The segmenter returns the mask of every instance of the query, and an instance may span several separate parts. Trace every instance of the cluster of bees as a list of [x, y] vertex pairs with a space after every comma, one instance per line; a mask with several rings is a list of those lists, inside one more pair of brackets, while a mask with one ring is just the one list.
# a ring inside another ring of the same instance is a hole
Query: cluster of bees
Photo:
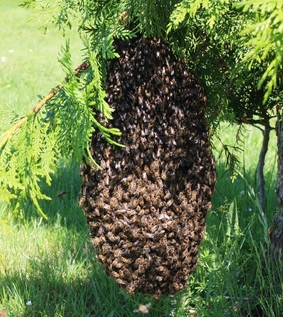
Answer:
[[[107, 65], [107, 101], [115, 110], [113, 119], [109, 124], [120, 129], [122, 135], [115, 140], [123, 144], [124, 148], [114, 147], [108, 144], [98, 130], [94, 133], [91, 142], [91, 153], [104, 170], [84, 165], [81, 171], [83, 179], [81, 204], [87, 217], [93, 245], [98, 249], [97, 257], [103, 264], [108, 275], [113, 276], [120, 285], [130, 294], [137, 292], [152, 295], [157, 298], [161, 295], [173, 294], [186, 286], [188, 277], [197, 264], [199, 246], [204, 235], [206, 214], [211, 207], [211, 198], [216, 179], [215, 164], [209, 141], [208, 125], [205, 120], [205, 97], [194, 76], [190, 74], [184, 61], [176, 58], [169, 47], [158, 40], [138, 38], [128, 41], [116, 40], [115, 45], [120, 57], [109, 61]], [[103, 117], [97, 113], [97, 118], [104, 124]]]

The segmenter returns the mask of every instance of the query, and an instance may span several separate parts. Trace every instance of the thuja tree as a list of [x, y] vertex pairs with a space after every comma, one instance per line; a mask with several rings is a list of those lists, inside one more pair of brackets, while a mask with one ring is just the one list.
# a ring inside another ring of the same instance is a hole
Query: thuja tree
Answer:
[[263, 102], [265, 108], [271, 98], [274, 91], [278, 93], [275, 100], [277, 119], [276, 125], [277, 133], [278, 164], [277, 183], [277, 195], [278, 211], [274, 218], [274, 225], [270, 231], [270, 235], [274, 251], [277, 256], [282, 253], [283, 243], [282, 237], [283, 219], [282, 215], [283, 211], [282, 202], [283, 192], [282, 177], [283, 173], [282, 164], [283, 160], [282, 118], [282, 42], [283, 41], [282, 24], [283, 11], [282, 4], [278, 1], [272, 1], [267, 3], [264, 1], [258, 1], [253, 4], [250, 0], [240, 4], [244, 11], [253, 11], [256, 15], [255, 23], [249, 23], [247, 28], [244, 33], [244, 39], [247, 50], [245, 61], [248, 61], [251, 69], [256, 63], [264, 63], [268, 62], [265, 67], [257, 84], [258, 89], [265, 85], [265, 92]]
[[[49, 199], [40, 191], [40, 182], [44, 181], [48, 184], [60, 158], [71, 154], [76, 161], [84, 158], [85, 166], [96, 166], [97, 170], [108, 168], [105, 159], [101, 167], [95, 151], [89, 152], [89, 144], [94, 132], [100, 133], [104, 140], [116, 148], [123, 147], [123, 124], [117, 129], [112, 119], [119, 125], [121, 121], [125, 121], [122, 108], [116, 108], [120, 112], [120, 119], [115, 119], [115, 113], [106, 100], [125, 101], [121, 95], [109, 98], [107, 90], [109, 61], [124, 57], [126, 66], [130, 57], [136, 58], [141, 64], [138, 49], [148, 49], [148, 45], [122, 47], [128, 42], [132, 43], [135, 38], [162, 41], [155, 53], [158, 58], [167, 50], [171, 50], [176, 56], [169, 59], [164, 54], [164, 74], [152, 73], [148, 83], [154, 85], [159, 96], [166, 94], [166, 67], [177, 58], [186, 58], [189, 69], [203, 86], [207, 99], [207, 106], [206, 114], [212, 123], [225, 119], [234, 122], [256, 123], [255, 115], [268, 130], [273, 107], [280, 102], [280, 88], [278, 81], [281, 59], [279, 48], [281, 44], [280, 22], [281, 6], [278, 2], [260, 3], [255, 6], [249, 2], [241, 2], [239, 8], [230, 1], [94, 1], [62, 1], [52, 6], [46, 1], [29, 0], [24, 4], [48, 14], [61, 29], [72, 26], [74, 19], [79, 23], [79, 31], [85, 47], [85, 62], [74, 71], [72, 67], [68, 44], [61, 52], [61, 62], [66, 72], [66, 80], [54, 90], [24, 118], [15, 118], [8, 115], [1, 143], [0, 171], [1, 199], [8, 202], [16, 201], [16, 209], [24, 209], [28, 202], [32, 201], [42, 215], [46, 217], [40, 207], [39, 199]], [[109, 244], [103, 243], [106, 238], [114, 244], [122, 240], [131, 240], [127, 235], [115, 236], [122, 228], [113, 228], [108, 222], [109, 231], [105, 226], [94, 226], [98, 233], [98, 239], [93, 242], [101, 249], [101, 260], [108, 265], [109, 272], [114, 276], [119, 266], [124, 265], [127, 269], [118, 276], [121, 285], [128, 287], [129, 292], [139, 290], [145, 286], [143, 279], [139, 278], [139, 270], [144, 271], [142, 263], [131, 264], [132, 253], [130, 257], [120, 256], [121, 261], [114, 269], [111, 257], [107, 257]], [[183, 277], [171, 282], [171, 288], [164, 287], [163, 278], [170, 275], [168, 267], [159, 265], [156, 274], [158, 278], [153, 286], [145, 291], [158, 295], [162, 292], [175, 292], [185, 283]], [[96, 211], [100, 200], [89, 196], [87, 207], [94, 201], [92, 217], [100, 217], [103, 210], [115, 206], [120, 199], [113, 200]], [[168, 128], [159, 124], [165, 135], [177, 132], [178, 121], [171, 126], [169, 113], [164, 113]], [[146, 233], [149, 240], [159, 240], [167, 229], [155, 232], [154, 225]], [[146, 115], [148, 100], [140, 100], [136, 92], [128, 95], [127, 99], [135, 98], [135, 104], [139, 104]], [[175, 260], [184, 268], [185, 275], [194, 267], [195, 252], [189, 262]], [[139, 87], [136, 81], [141, 79], [135, 75], [135, 82], [131, 81], [131, 69], [123, 70], [128, 85]], [[112, 74], [112, 88], [120, 92], [119, 86], [122, 80], [118, 75]], [[95, 172], [87, 181], [86, 187], [94, 181], [98, 183], [102, 179], [100, 174]], [[190, 115], [190, 110], [185, 109], [177, 110], [176, 114], [180, 113], [180, 123], [187, 125], [181, 118]], [[145, 182], [153, 176], [146, 170], [141, 170], [140, 178]], [[278, 233], [282, 228], [277, 216], [276, 236], [277, 241], [282, 237]], [[112, 175], [108, 170], [108, 175], [103, 176], [104, 185], [110, 184]], [[171, 162], [164, 151], [168, 164], [167, 168], [173, 178]], [[151, 256], [145, 249], [141, 261], [146, 259], [150, 262]], [[256, 43], [246, 30], [255, 32], [258, 37]], [[179, 141], [173, 135], [168, 138], [173, 145]], [[149, 132], [146, 126], [140, 137], [146, 138]], [[175, 88], [186, 88], [187, 78], [182, 86], [182, 80]], [[129, 222], [135, 223], [134, 215], [128, 214]], [[169, 208], [173, 202], [168, 195], [166, 202]], [[181, 168], [189, 167], [185, 157]], [[160, 154], [157, 147], [153, 153], [157, 158]], [[136, 276], [135, 280], [128, 281], [128, 276]], [[119, 211], [122, 216], [124, 208], [119, 205]], [[198, 89], [193, 88], [197, 95], [202, 94]], [[168, 72], [179, 72], [168, 67]], [[126, 132], [130, 135], [133, 131], [127, 128]], [[134, 203], [129, 197], [123, 197], [125, 201], [129, 200]], [[163, 185], [164, 180], [162, 175], [159, 179]], [[200, 230], [197, 240], [203, 236]], [[135, 239], [135, 231], [129, 234]], [[125, 44], [119, 46], [117, 41], [121, 41]], [[206, 135], [207, 129], [204, 124], [203, 129]], [[91, 149], [98, 149], [96, 143]], [[160, 219], [167, 216], [160, 213]], [[148, 123], [153, 118], [149, 114]], [[213, 181], [208, 185], [213, 189]], [[121, 163], [115, 162], [118, 168]], [[265, 28], [265, 22], [270, 27]], [[206, 136], [204, 142], [209, 142]], [[176, 109], [172, 108], [172, 115]], [[271, 33], [265, 34], [268, 29]]]
[[[282, 41], [283, 37], [282, 30], [282, 3], [278, 1], [255, 1], [244, 1], [237, 3], [222, 2], [222, 10], [218, 11], [228, 18], [227, 22], [214, 21], [210, 12], [214, 12], [214, 4], [194, 1], [189, 5], [181, 3], [171, 17], [173, 26], [180, 23], [187, 23], [186, 17], [190, 21], [204, 17], [205, 23], [201, 24], [205, 34], [211, 34], [210, 40], [205, 39], [204, 45], [207, 41], [208, 53], [215, 45], [214, 38], [217, 42], [218, 36], [228, 31], [227, 37], [223, 36], [224, 41], [220, 40], [226, 49], [221, 51], [217, 50], [212, 59], [207, 60], [209, 64], [212, 60], [216, 61], [216, 69], [220, 66], [221, 83], [224, 89], [216, 90], [223, 93], [220, 99], [226, 103], [219, 102], [220, 109], [225, 111], [224, 116], [232, 112], [233, 119], [238, 123], [259, 124], [263, 126], [263, 144], [259, 155], [258, 172], [261, 207], [264, 211], [264, 179], [263, 174], [264, 158], [267, 151], [270, 131], [276, 129], [278, 141], [278, 174], [277, 195], [278, 211], [274, 218], [274, 224], [270, 232], [272, 248], [277, 256], [282, 252], [282, 130], [281, 124], [282, 120]], [[210, 84], [211, 80], [207, 81], [206, 66], [207, 61], [199, 62], [195, 64], [209, 90], [215, 84]], [[275, 127], [271, 126], [270, 121], [273, 117], [277, 118]], [[212, 20], [212, 29], [208, 27]], [[211, 107], [216, 111], [215, 104]], [[198, 55], [199, 60], [204, 59]], [[203, 55], [207, 52], [204, 48]], [[240, 16], [238, 9], [242, 11]], [[228, 28], [224, 26], [228, 23]], [[198, 67], [203, 67], [204, 71]], [[180, 17], [179, 21], [176, 17]]]
[[[254, 58], [252, 64], [250, 59], [251, 55], [246, 53], [250, 50], [249, 33], [250, 27], [260, 19], [257, 10], [245, 10], [245, 14], [237, 9], [242, 7], [229, 1], [217, 2], [190, 1], [179, 4], [171, 16], [169, 28], [187, 27], [187, 34], [186, 55], [191, 63], [191, 67], [197, 75], [203, 86], [205, 86], [208, 99], [210, 123], [215, 127], [219, 121], [228, 121], [237, 124], [236, 140], [241, 141], [241, 129], [246, 124], [260, 127], [263, 133], [262, 147], [259, 154], [258, 169], [258, 180], [260, 207], [265, 212], [264, 175], [263, 171], [265, 156], [267, 152], [270, 133], [275, 127], [271, 125], [271, 119], [276, 117], [276, 107], [280, 101], [281, 94], [280, 85], [271, 90], [270, 82], [265, 87], [263, 78], [269, 79], [265, 71], [275, 64], [271, 53], [262, 58]], [[230, 169], [239, 168], [237, 156], [223, 143], [223, 147], [227, 154]], [[192, 34], [197, 41], [197, 45], [190, 39]], [[241, 147], [236, 146], [234, 153]]]

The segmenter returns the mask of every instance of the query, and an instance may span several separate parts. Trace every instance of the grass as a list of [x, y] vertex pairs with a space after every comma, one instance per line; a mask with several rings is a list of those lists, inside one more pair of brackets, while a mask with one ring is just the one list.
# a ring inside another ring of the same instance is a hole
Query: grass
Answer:
[[[180, 317], [195, 316], [282, 316], [281, 288], [274, 280], [274, 269], [270, 265], [270, 260], [266, 251], [268, 240], [267, 232], [272, 220], [276, 206], [275, 201], [276, 138], [273, 133], [265, 168], [267, 187], [267, 214], [263, 215], [260, 211], [257, 198], [256, 164], [261, 142], [261, 136], [259, 130], [252, 128], [244, 134], [243, 152], [239, 155], [244, 164], [237, 178], [232, 182], [225, 170], [225, 159], [219, 145], [215, 140], [215, 155], [217, 163], [218, 179], [211, 212], [207, 215], [207, 231], [201, 247], [198, 267], [190, 277], [188, 288], [175, 296], [162, 298], [157, 300], [137, 294], [131, 297], [118, 288], [114, 281], [105, 275], [102, 266], [95, 260], [95, 251], [90, 242], [87, 225], [83, 214], [77, 203], [80, 191], [79, 165], [68, 161], [64, 162], [52, 182], [51, 187], [46, 187], [45, 192], [52, 197], [52, 201], [43, 203], [44, 210], [48, 215], [50, 221], [46, 222], [30, 211], [31, 207], [27, 205], [26, 216], [14, 218], [5, 205], [0, 206], [0, 220], [8, 225], [0, 233], [0, 314], [5, 307], [6, 317], [73, 316], [111, 317], [138, 316], [142, 314], [133, 313], [140, 304], [152, 303], [147, 316], [176, 316]], [[0, 104], [9, 106], [19, 113], [27, 113], [36, 103], [40, 94], [44, 95], [64, 77], [57, 60], [59, 47], [65, 40], [52, 28], [45, 34], [39, 29], [40, 23], [33, 21], [28, 23], [30, 12], [16, 6], [20, 1], [0, 1], [0, 30], [1, 36], [0, 57], [7, 57], [0, 61]], [[233, 145], [234, 127], [222, 126], [221, 137], [224, 142]], [[80, 62], [80, 42], [72, 32], [75, 66]], [[58, 197], [62, 191], [66, 191], [66, 195]]]
[[[64, 79], [63, 72], [60, 65], [57, 61], [61, 45], [64, 45], [66, 40], [54, 27], [50, 27], [46, 32], [42, 27], [42, 22], [36, 21], [31, 11], [25, 9], [18, 6], [22, 1], [18, 0], [5, 1], [0, 0], [0, 34], [1, 38], [0, 53], [0, 104], [7, 105], [21, 113], [24, 113], [32, 108], [36, 104], [39, 99], [39, 95], [45, 95], [60, 82]], [[78, 39], [76, 32], [68, 33], [67, 31], [66, 37], [71, 36], [71, 46], [73, 54], [74, 68], [80, 64], [82, 54], [80, 50], [81, 44]]]

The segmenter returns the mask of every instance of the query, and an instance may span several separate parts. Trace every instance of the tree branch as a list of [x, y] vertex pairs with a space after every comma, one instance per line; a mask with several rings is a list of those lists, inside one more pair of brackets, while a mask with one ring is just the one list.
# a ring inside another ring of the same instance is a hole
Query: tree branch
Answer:
[[[45, 104], [56, 95], [58, 91], [60, 91], [63, 87], [62, 85], [58, 85], [53, 89], [35, 106], [30, 113], [22, 118], [5, 133], [2, 140], [0, 142], [0, 149], [5, 145], [7, 141], [11, 138], [18, 129], [27, 122], [29, 116], [35, 114], [40, 111]], [[87, 69], [90, 65], [88, 61], [85, 61], [79, 66], [75, 69], [75, 76], [79, 76], [81, 72]], [[70, 78], [66, 77], [64, 81], [64, 82], [68, 82]]]

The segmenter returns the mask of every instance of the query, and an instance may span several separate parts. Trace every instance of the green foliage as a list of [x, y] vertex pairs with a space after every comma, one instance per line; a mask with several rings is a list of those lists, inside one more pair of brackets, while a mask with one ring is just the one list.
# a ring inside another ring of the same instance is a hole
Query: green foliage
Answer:
[[[35, 116], [31, 116], [27, 117], [27, 121], [24, 128], [19, 131], [16, 136], [3, 146], [0, 153], [0, 182], [1, 188], [0, 195], [0, 199], [9, 203], [12, 198], [15, 202], [17, 210], [23, 207], [27, 200], [31, 200], [43, 216], [43, 213], [38, 203], [38, 199], [45, 199], [48, 197], [41, 193], [39, 184], [41, 179], [45, 180], [47, 184], [50, 184], [50, 174], [55, 165], [57, 149], [52, 153], [55, 146], [55, 141], [53, 137], [41, 137], [46, 134], [49, 127], [49, 123], [44, 121], [45, 113], [41, 113]], [[26, 151], [28, 151], [28, 155], [25, 155]]]
[[237, 55], [237, 43], [239, 36], [239, 32], [244, 25], [238, 23], [240, 13], [232, 9], [231, 1], [222, 0], [218, 1], [199, 1], [186, 0], [179, 3], [171, 14], [167, 32], [170, 33], [175, 30], [181, 29], [185, 34], [183, 44], [183, 53], [187, 60], [192, 70], [205, 89], [208, 103], [208, 114], [212, 122], [215, 121], [227, 120], [231, 122], [235, 120], [233, 106], [229, 101], [228, 95], [231, 87], [234, 83], [233, 76]]
[[[40, 199], [50, 199], [40, 191], [41, 181], [51, 185], [50, 175], [55, 172], [61, 158], [71, 155], [77, 161], [81, 161], [83, 156], [87, 157], [85, 151], [88, 147], [88, 143], [95, 126], [109, 142], [115, 145], [120, 145], [111, 139], [111, 135], [119, 135], [120, 133], [117, 129], [104, 127], [95, 118], [95, 111], [101, 112], [106, 119], [111, 119], [111, 109], [104, 100], [106, 94], [102, 88], [101, 79], [97, 66], [98, 62], [94, 55], [89, 55], [90, 66], [79, 79], [76, 75], [71, 66], [68, 44], [62, 52], [61, 62], [67, 74], [68, 79], [53, 99], [47, 103], [46, 107], [35, 113], [28, 114], [24, 123], [18, 131], [4, 143], [0, 153], [0, 199], [8, 203], [13, 200], [17, 211], [23, 212], [29, 202], [33, 203], [42, 216], [47, 218], [39, 204]], [[2, 139], [5, 141], [6, 133]], [[8, 116], [6, 121], [11, 121]]]
[[[19, 202], [24, 198], [33, 201], [39, 209], [38, 200], [47, 197], [40, 193], [40, 183], [43, 179], [48, 182], [51, 174], [58, 165], [58, 157], [71, 155], [78, 161], [84, 156], [88, 148], [88, 142], [95, 128], [111, 143], [116, 146], [115, 137], [120, 133], [117, 129], [108, 127], [113, 111], [105, 101], [106, 60], [117, 57], [113, 44], [114, 37], [129, 39], [140, 33], [146, 37], [158, 37], [170, 43], [177, 54], [187, 58], [191, 70], [205, 88], [208, 101], [208, 116], [217, 132], [217, 123], [222, 120], [233, 122], [253, 122], [255, 115], [268, 120], [273, 114], [271, 110], [281, 97], [281, 91], [278, 85], [278, 78], [281, 65], [281, 7], [280, 2], [246, 1], [235, 4], [229, 0], [206, 1], [202, 0], [163, 1], [159, 0], [81, 1], [76, 0], [52, 2], [45, 0], [26, 0], [22, 6], [32, 7], [36, 15], [42, 17], [47, 26], [50, 21], [63, 30], [76, 26], [84, 45], [85, 60], [89, 63], [90, 67], [77, 76], [73, 70], [68, 43], [60, 60], [68, 79], [53, 100], [47, 104], [41, 114], [28, 116], [21, 132], [13, 135], [13, 141], [9, 141], [1, 151], [0, 161], [4, 163], [0, 176], [0, 185], [7, 201], [16, 197]], [[24, 152], [17, 142], [26, 149], [27, 157], [24, 162], [9, 159]], [[98, 114], [102, 114], [107, 126], [102, 126], [98, 119]], [[14, 181], [7, 183], [9, 174], [14, 177]], [[271, 78], [265, 87], [262, 83]], [[35, 132], [29, 136], [28, 129]], [[23, 168], [24, 164], [29, 164], [29, 168]], [[46, 171], [41, 171], [45, 163]], [[267, 104], [262, 106], [262, 99]], [[27, 180], [22, 179], [27, 176]]]
[[129, 17], [137, 28], [138, 31], [146, 37], [150, 37], [159, 38], [164, 40], [167, 38], [166, 35], [167, 26], [169, 22], [170, 15], [174, 9], [175, 5], [177, 5], [179, 1], [177, 0], [169, 0], [165, 1], [161, 0], [137, 0], [133, 1], [129, 0], [124, 1], [126, 11]]
[[[103, 68], [106, 58], [116, 57], [112, 45], [115, 29], [112, 24], [107, 31], [109, 33], [107, 46], [104, 38], [104, 34], [100, 32], [106, 20], [102, 19], [103, 23], [97, 29], [92, 29], [92, 37], [82, 35], [85, 46], [85, 54], [89, 64], [88, 68], [78, 77], [73, 68], [68, 42], [62, 52], [60, 61], [66, 74], [67, 78], [51, 101], [38, 111], [34, 111], [24, 117], [22, 123], [16, 131], [3, 133], [0, 140], [1, 147], [0, 154], [0, 200], [9, 203], [13, 202], [16, 211], [24, 213], [24, 210], [31, 202], [43, 217], [47, 218], [40, 205], [40, 199], [51, 199], [41, 191], [42, 181], [50, 185], [50, 177], [56, 170], [62, 157], [72, 156], [74, 160], [79, 161], [84, 157], [96, 164], [88, 153], [89, 140], [96, 126], [109, 143], [120, 146], [112, 137], [120, 135], [120, 130], [103, 126], [96, 117], [96, 113], [101, 113], [106, 121], [111, 119], [113, 111], [105, 101], [105, 88], [103, 75], [105, 72]], [[3, 110], [3, 122], [7, 121], [6, 128], [17, 120], [8, 112]], [[130, 33], [120, 30], [120, 36], [128, 37]], [[60, 25], [66, 23], [65, 19], [60, 17]], [[98, 42], [92, 43], [93, 38], [98, 39]]]
[[268, 64], [263, 71], [257, 86], [259, 90], [266, 81], [266, 91], [263, 102], [266, 103], [273, 90], [278, 87], [279, 82], [281, 85], [282, 54], [283, 34], [283, 10], [281, 1], [245, 1], [235, 4], [235, 7], [242, 8], [244, 13], [251, 12], [253, 13], [253, 19], [249, 21], [246, 27], [242, 32], [242, 39], [243, 43], [246, 48], [246, 53], [244, 57], [244, 61], [249, 63], [249, 68], [250, 70], [255, 63], [261, 63], [268, 60]]
[[[237, 2], [224, 0], [213, 1], [191, 0], [184, 0], [179, 3], [171, 14], [168, 29], [169, 35], [172, 31], [181, 30], [185, 35], [182, 44], [179, 48], [187, 59], [191, 69], [204, 87], [207, 98], [207, 116], [210, 121], [213, 133], [217, 133], [219, 122], [226, 121], [242, 125], [244, 124], [261, 125], [266, 128], [270, 128], [272, 118], [276, 116], [276, 105], [282, 102], [281, 65], [281, 57], [282, 51], [277, 49], [276, 45], [281, 46], [281, 40], [276, 42], [276, 36], [270, 37], [268, 31], [263, 27], [259, 27], [258, 20], [261, 24], [264, 19], [273, 19], [277, 24], [273, 23], [273, 30], [280, 39], [281, 25], [280, 12], [282, 4], [278, 2], [270, 4], [265, 1], [256, 1], [254, 6], [252, 1]], [[239, 156], [242, 138], [239, 137], [236, 147], [232, 148], [223, 142], [223, 150], [226, 155], [229, 169], [233, 178], [236, 174], [240, 161]], [[266, 5], [266, 10], [258, 10]], [[263, 52], [263, 49], [268, 50], [268, 54]], [[277, 83], [273, 85], [274, 81], [275, 76]], [[266, 12], [272, 12], [271, 16]]]
[[[186, 43], [186, 55], [191, 63], [192, 67], [206, 89], [210, 111], [214, 115], [212, 120], [227, 118], [225, 120], [241, 122], [242, 118], [251, 119], [255, 116], [266, 117], [269, 110], [274, 106], [280, 95], [279, 91], [274, 91], [274, 86], [269, 89], [267, 84], [268, 96], [273, 97], [268, 101], [262, 84], [270, 70], [271, 65], [276, 65], [270, 58], [270, 54], [263, 55], [260, 60], [255, 54], [261, 53], [255, 45], [259, 46], [259, 37], [262, 36], [270, 40], [269, 47], [264, 44], [260, 44], [267, 50], [274, 46], [273, 40], [260, 31], [256, 22], [258, 18], [252, 10], [241, 10], [242, 3], [235, 5], [233, 1], [221, 0], [217, 1], [187, 0], [179, 3], [171, 14], [168, 32], [175, 29], [186, 26], [189, 36]], [[281, 59], [277, 56], [277, 66], [272, 70], [277, 74]], [[267, 105], [262, 107], [263, 100]], [[257, 30], [257, 38], [255, 38], [255, 30]], [[250, 59], [257, 62], [251, 63]], [[250, 29], [254, 30], [252, 35]], [[274, 8], [269, 6], [270, 10]]]

